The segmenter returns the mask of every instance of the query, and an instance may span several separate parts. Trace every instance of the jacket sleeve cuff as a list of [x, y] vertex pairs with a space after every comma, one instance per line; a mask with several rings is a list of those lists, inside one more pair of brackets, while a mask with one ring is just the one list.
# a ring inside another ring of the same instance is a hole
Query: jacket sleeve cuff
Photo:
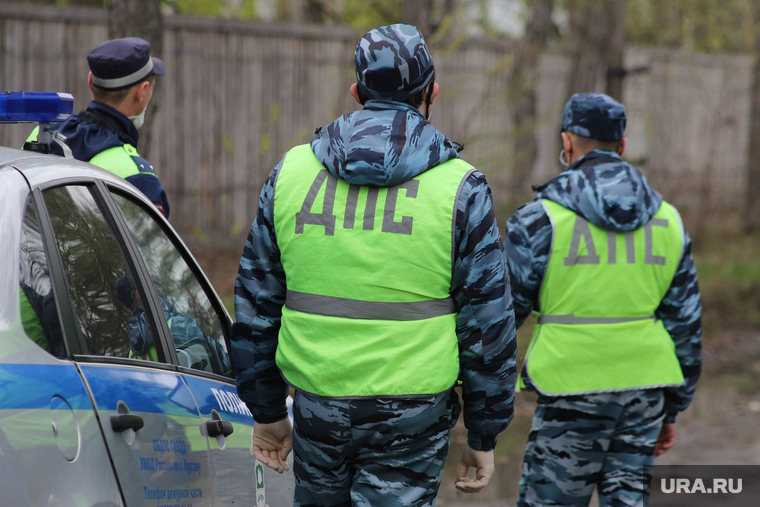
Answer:
[[249, 406], [249, 410], [250, 410], [256, 423], [267, 424], [275, 423], [288, 417], [287, 405], [283, 402], [282, 406], [274, 410], [258, 411]]
[[677, 413], [669, 413], [665, 415], [664, 423], [668, 424], [672, 424], [676, 422], [676, 419]]
[[467, 439], [468, 444], [473, 450], [482, 451], [490, 451], [494, 449], [496, 445], [496, 436], [485, 436], [477, 435], [469, 431]]

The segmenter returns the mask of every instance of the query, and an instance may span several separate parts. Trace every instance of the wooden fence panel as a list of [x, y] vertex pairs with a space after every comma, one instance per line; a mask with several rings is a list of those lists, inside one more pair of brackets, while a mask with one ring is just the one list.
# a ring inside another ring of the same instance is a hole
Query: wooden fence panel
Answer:
[[630, 67], [645, 65], [650, 72], [627, 79], [625, 97], [629, 118], [629, 159], [638, 161], [641, 168], [664, 197], [678, 206], [690, 226], [703, 227], [710, 216], [717, 216], [728, 210], [738, 210], [745, 201], [749, 131], [751, 69], [752, 59], [748, 56], [710, 56], [674, 50], [638, 50], [628, 52]]
[[[159, 80], [160, 106], [152, 139], [139, 142], [164, 183], [172, 205], [171, 222], [187, 240], [239, 247], [256, 212], [260, 187], [288, 148], [309, 141], [315, 129], [359, 107], [347, 91], [354, 81], [353, 52], [359, 35], [345, 28], [264, 25], [227, 20], [168, 17], [165, 23], [164, 55], [168, 74]], [[645, 66], [649, 71], [628, 77], [623, 95], [628, 113], [629, 160], [635, 161], [666, 198], [684, 210], [688, 222], [699, 223], [713, 211], [736, 210], [745, 203], [751, 58], [747, 56], [710, 56], [677, 51], [629, 47], [626, 54], [626, 67]], [[432, 48], [441, 91], [432, 110], [432, 122], [451, 139], [466, 144], [462, 156], [488, 176], [500, 221], [506, 219], [515, 205], [511, 184], [513, 142], [511, 112], [507, 90], [511, 55], [506, 45], [470, 42], [457, 49]], [[75, 110], [83, 109], [89, 100], [86, 54], [107, 36], [105, 10], [0, 3], [0, 90], [66, 91], [76, 96]], [[540, 184], [559, 172], [559, 133], [569, 71], [569, 59], [557, 54], [546, 54], [541, 61], [537, 94], [537, 137], [539, 149], [531, 183]], [[0, 145], [20, 146], [30, 130], [29, 126], [0, 127]]]

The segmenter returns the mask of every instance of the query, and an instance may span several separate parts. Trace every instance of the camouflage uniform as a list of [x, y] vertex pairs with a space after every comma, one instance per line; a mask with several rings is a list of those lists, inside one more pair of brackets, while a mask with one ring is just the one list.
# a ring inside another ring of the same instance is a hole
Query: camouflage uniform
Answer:
[[[685, 380], [682, 386], [657, 389], [558, 397], [540, 395], [523, 463], [523, 473], [520, 484], [520, 506], [549, 505], [587, 505], [593, 489], [597, 485], [601, 505], [641, 505], [646, 503], [645, 492], [651, 479], [642, 467], [653, 464], [654, 445], [663, 422], [675, 422], [676, 414], [686, 409], [693, 397], [701, 369], [701, 305], [696, 273], [692, 257], [690, 239], [686, 233], [682, 256], [670, 286], [655, 313], [675, 343], [675, 349]], [[523, 323], [532, 310], [540, 311], [539, 295], [552, 246], [553, 226], [539, 199], [549, 199], [569, 209], [597, 226], [614, 231], [632, 231], [647, 223], [659, 209], [663, 197], [649, 185], [646, 177], [612, 151], [594, 150], [579, 159], [565, 171], [537, 189], [536, 200], [517, 209], [507, 224], [505, 246], [517, 326]], [[579, 94], [571, 99], [565, 109], [563, 129], [585, 137], [606, 140], [622, 139], [625, 122], [623, 106], [602, 94]], [[521, 374], [528, 390], [535, 390], [524, 366]]]
[[459, 415], [458, 395], [453, 390], [444, 394], [426, 399], [326, 400], [298, 392], [294, 402], [295, 448], [294, 468], [297, 484], [296, 505], [328, 505], [332, 506], [377, 505], [403, 507], [413, 505], [433, 505], [449, 447], [449, 433]]
[[587, 506], [596, 486], [601, 506], [630, 506], [643, 505], [651, 478], [649, 468], [653, 463], [654, 444], [661, 429], [664, 415], [664, 400], [660, 389], [576, 396], [554, 397], [540, 395], [525, 452], [519, 489], [520, 497], [519, 506]]
[[[434, 505], [448, 448], [450, 431], [460, 412], [458, 397], [452, 390], [429, 399], [329, 399], [297, 393], [294, 407], [295, 505]], [[513, 415], [516, 347], [514, 321], [505, 262], [493, 209], [491, 191], [483, 175], [475, 170], [463, 184], [455, 208], [454, 261], [450, 292], [459, 313], [456, 319], [465, 424], [469, 431], [468, 442], [474, 450], [493, 450], [497, 434], [505, 429]], [[311, 141], [312, 152], [331, 174], [352, 184], [386, 187], [402, 183], [458, 155], [455, 146], [413, 107], [400, 101], [396, 83], [384, 90], [378, 73], [358, 71], [366, 65], [366, 55], [374, 52], [373, 62], [401, 58], [410, 63], [407, 89], [420, 91], [429, 82], [433, 66], [421, 37], [415, 28], [396, 24], [369, 32], [357, 47], [357, 78], [369, 99], [362, 110], [342, 116], [319, 132]], [[286, 280], [274, 227], [274, 191], [282, 161], [273, 171], [262, 189], [258, 211], [243, 252], [236, 284], [236, 321], [231, 339], [239, 394], [248, 405], [257, 423], [272, 423], [285, 418], [288, 387], [280, 374], [275, 361], [282, 308], [285, 302]]]

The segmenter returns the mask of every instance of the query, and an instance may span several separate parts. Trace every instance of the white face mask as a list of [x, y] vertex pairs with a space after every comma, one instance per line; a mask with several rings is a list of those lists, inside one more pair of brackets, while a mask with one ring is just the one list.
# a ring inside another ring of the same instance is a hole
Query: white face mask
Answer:
[[127, 117], [131, 120], [135, 127], [137, 129], [142, 128], [141, 127], [144, 123], [145, 115], [147, 108], [147, 106], [139, 115]]

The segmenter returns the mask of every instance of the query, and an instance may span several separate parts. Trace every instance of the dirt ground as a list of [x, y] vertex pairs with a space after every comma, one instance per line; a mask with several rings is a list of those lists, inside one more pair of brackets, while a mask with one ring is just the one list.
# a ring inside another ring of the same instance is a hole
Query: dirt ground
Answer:
[[[737, 337], [735, 350], [704, 350], [705, 371], [700, 380], [694, 401], [687, 411], [679, 415], [676, 427], [676, 444], [670, 451], [656, 460], [656, 465], [760, 465], [760, 361], [760, 333], [749, 333]], [[479, 495], [465, 495], [457, 491], [453, 486], [459, 454], [467, 434], [460, 422], [452, 437], [452, 446], [437, 504], [443, 507], [513, 507], [517, 499], [521, 459], [535, 405], [535, 395], [528, 393], [517, 393], [515, 405], [515, 419], [508, 429], [500, 435], [496, 451], [497, 459], [494, 481]], [[596, 497], [589, 506], [597, 507]]]
[[[724, 320], [720, 322], [720, 332], [715, 331], [717, 326], [709, 321], [705, 325], [706, 335], [703, 346], [703, 372], [693, 404], [685, 413], [678, 415], [676, 447], [657, 460], [657, 464], [725, 465], [729, 464], [752, 465], [760, 464], [760, 354], [760, 332], [757, 325], [738, 324], [729, 327]], [[509, 428], [500, 435], [496, 451], [496, 473], [490, 485], [478, 495], [465, 495], [458, 492], [453, 485], [460, 452], [467, 433], [460, 420], [452, 435], [452, 443], [437, 504], [442, 507], [512, 507], [516, 501], [522, 454], [529, 430], [536, 397], [530, 393], [518, 393], [515, 404], [515, 418]], [[208, 249], [194, 248], [193, 252], [212, 283], [228, 308], [232, 309], [234, 282], [241, 253], [237, 251], [214, 252]], [[703, 305], [707, 306], [706, 319], [710, 319], [711, 309], [720, 308], [725, 299], [721, 290], [711, 290], [703, 296]], [[521, 350], [517, 356], [522, 356], [529, 330], [521, 330], [519, 342]], [[754, 306], [754, 301], [744, 296], [746, 305]]]

